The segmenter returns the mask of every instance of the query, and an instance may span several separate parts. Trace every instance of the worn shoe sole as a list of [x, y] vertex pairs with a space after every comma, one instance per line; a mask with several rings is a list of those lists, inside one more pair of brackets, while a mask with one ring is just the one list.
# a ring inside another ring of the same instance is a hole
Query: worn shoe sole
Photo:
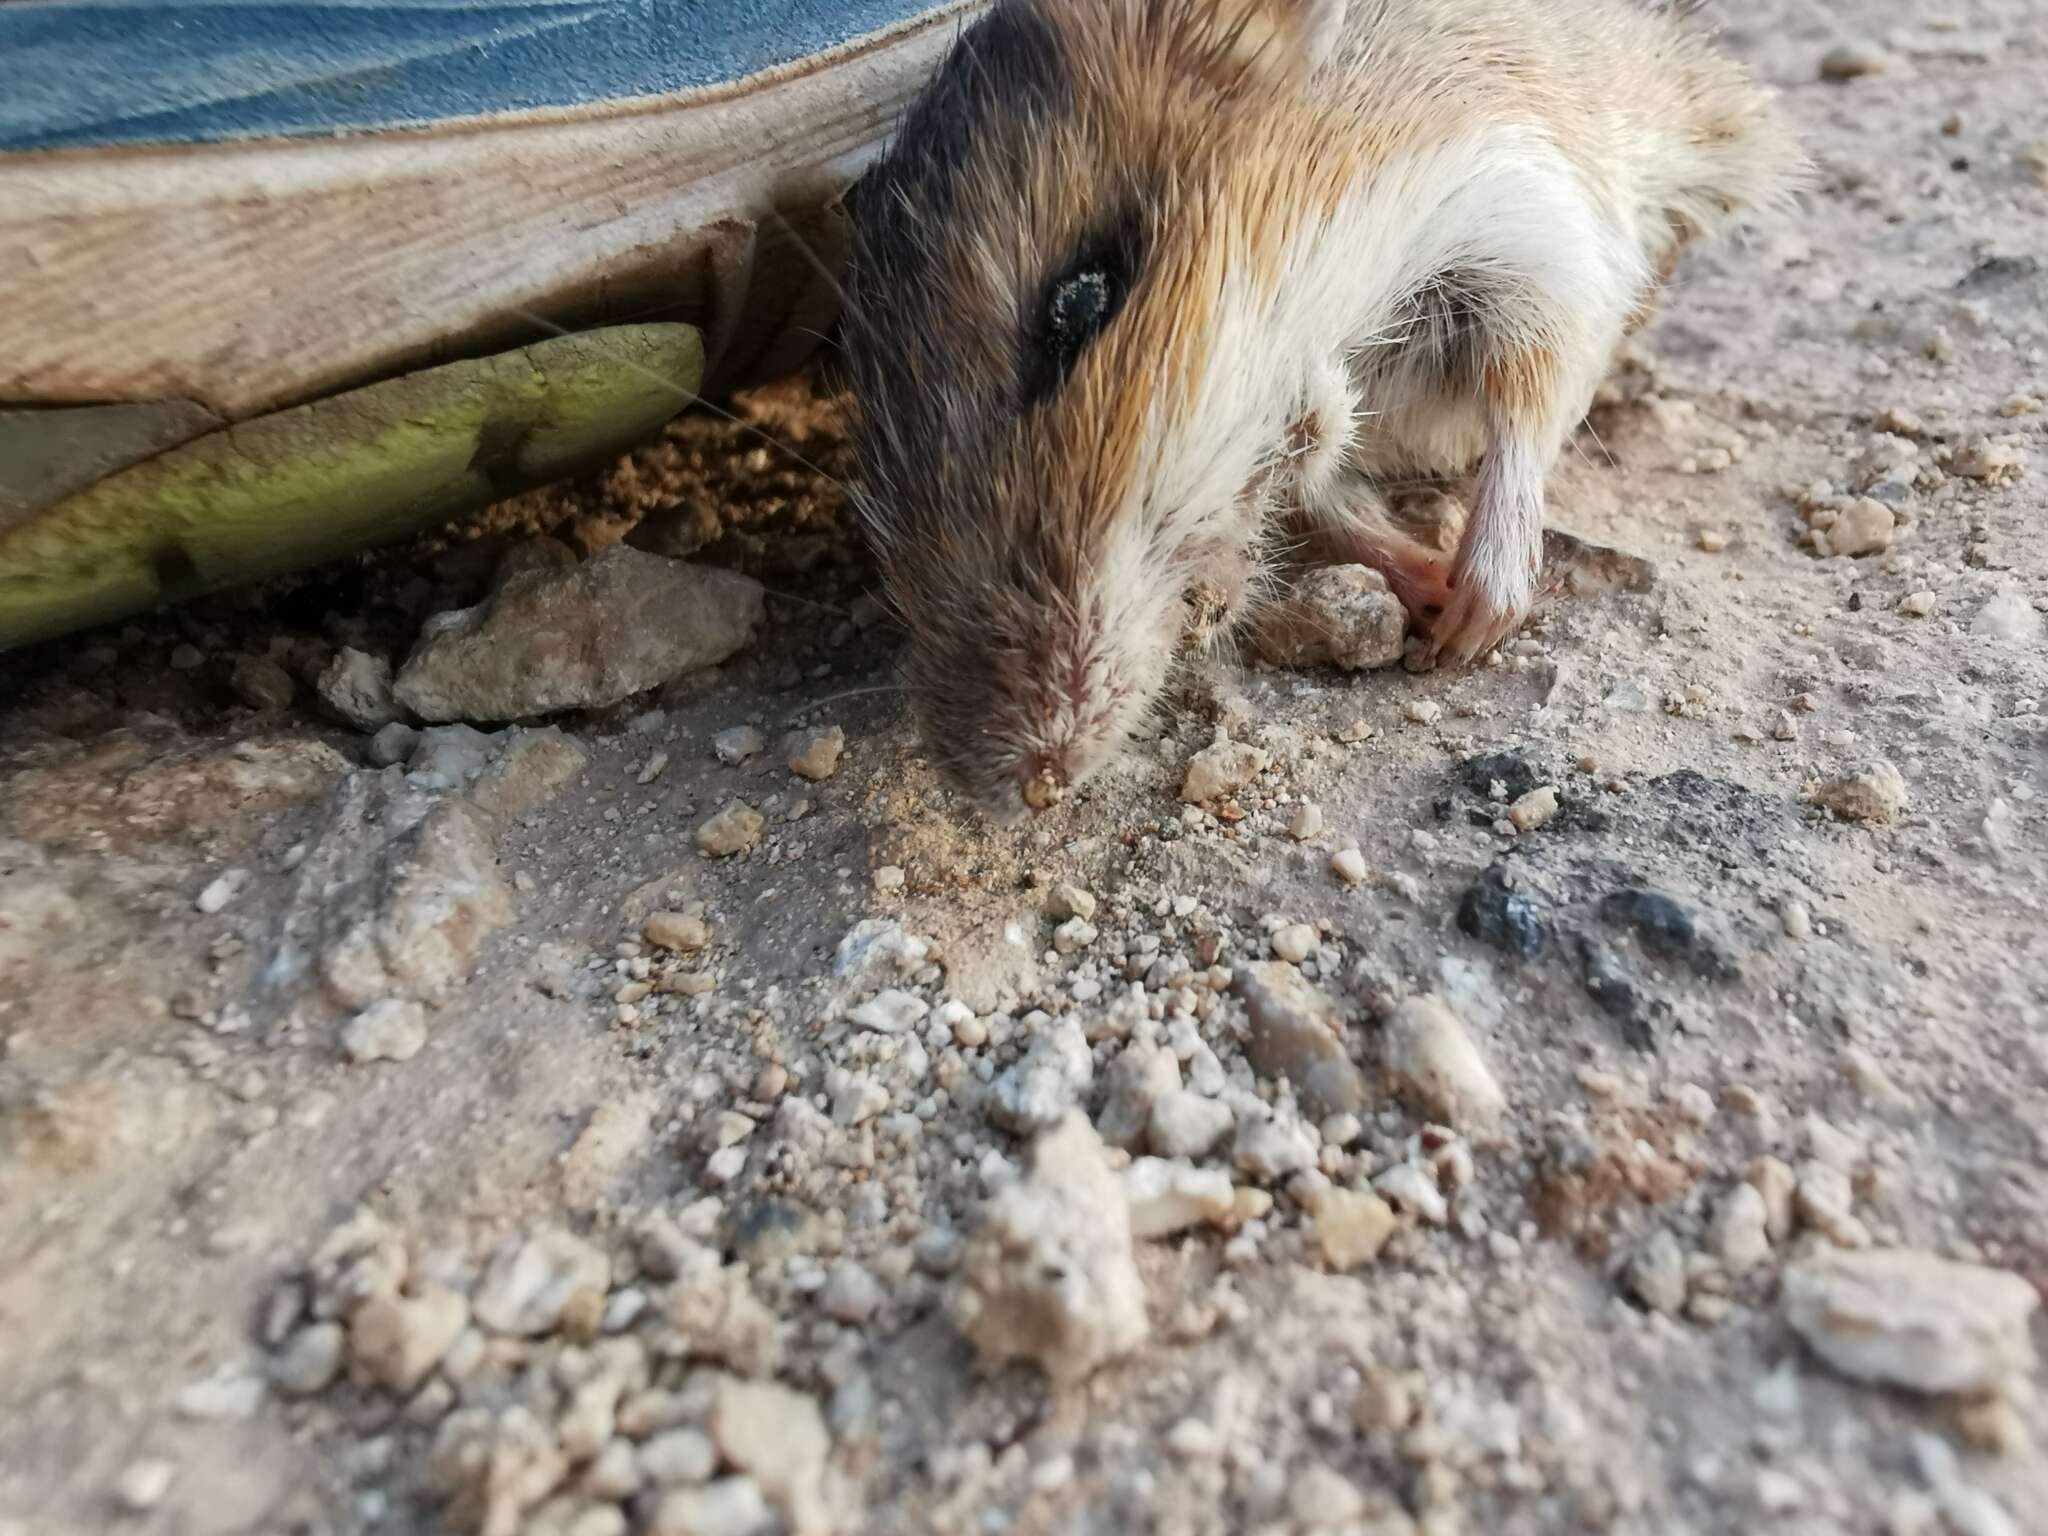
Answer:
[[[127, 469], [225, 428], [445, 363], [490, 359], [547, 338], [623, 324], [689, 324], [702, 335], [702, 378], [665, 382], [717, 395], [798, 367], [836, 317], [843, 232], [837, 202], [967, 18], [977, 0], [652, 0], [628, 7], [581, 0], [394, 0], [368, 7], [311, 0], [191, 8], [49, 0], [0, 8], [0, 630], [0, 647], [179, 594], [177, 583], [26, 619], [32, 586], [54, 591], [47, 562], [62, 551], [75, 577], [83, 546], [50, 533], [69, 502]], [[584, 440], [593, 453], [625, 448], [648, 428], [632, 411], [612, 442], [595, 422]], [[152, 538], [147, 509], [127, 508], [124, 539]], [[403, 533], [395, 508], [382, 508], [364, 524]], [[225, 553], [205, 586], [239, 579]], [[348, 412], [328, 411], [323, 429], [345, 433]], [[331, 538], [278, 544], [332, 550]], [[110, 554], [102, 526], [91, 558]]]

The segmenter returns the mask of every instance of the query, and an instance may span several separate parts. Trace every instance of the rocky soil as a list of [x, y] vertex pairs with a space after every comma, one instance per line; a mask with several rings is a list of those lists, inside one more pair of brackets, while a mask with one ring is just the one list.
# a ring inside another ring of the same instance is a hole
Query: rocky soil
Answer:
[[838, 512], [838, 409], [794, 386], [742, 403], [743, 427], [692, 417], [633, 460], [423, 546], [0, 660], [0, 1527], [9, 1536], [475, 1532], [488, 1536], [821, 1536], [825, 1533], [1872, 1533], [1995, 1536], [2035, 1529], [2048, 1499], [2048, 1408], [2036, 1400], [2048, 1261], [2048, 350], [2048, 41], [2033, 5], [1975, 0], [1935, 16], [1882, 0], [1844, 33], [1815, 8], [1729, 3], [1733, 42], [1786, 88], [1822, 169], [1805, 209], [1689, 265], [1553, 488], [1559, 526], [1654, 573], [1564, 595], [1498, 659], [1467, 672], [1407, 673], [1383, 595], [1356, 573], [1323, 577], [1243, 659], [1192, 664], [1164, 729], [1050, 820], [1013, 834], [976, 826], [921, 761], [894, 678], [902, 641]]

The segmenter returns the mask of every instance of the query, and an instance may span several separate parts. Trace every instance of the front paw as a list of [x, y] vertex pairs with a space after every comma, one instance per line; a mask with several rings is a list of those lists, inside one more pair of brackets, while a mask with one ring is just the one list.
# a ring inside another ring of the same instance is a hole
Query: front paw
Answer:
[[1535, 604], [1536, 572], [1531, 570], [1482, 576], [1463, 566], [1453, 572], [1442, 611], [1427, 622], [1427, 641], [1420, 658], [1426, 667], [1446, 662], [1467, 666], [1499, 646], [1525, 623]]

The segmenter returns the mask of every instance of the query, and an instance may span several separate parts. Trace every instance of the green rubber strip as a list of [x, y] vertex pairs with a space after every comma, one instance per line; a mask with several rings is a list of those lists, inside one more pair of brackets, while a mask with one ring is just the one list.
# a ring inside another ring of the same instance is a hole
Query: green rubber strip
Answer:
[[615, 455], [650, 437], [693, 399], [703, 371], [702, 337], [687, 324], [620, 326], [556, 338], [496, 356], [447, 364], [212, 432], [77, 491], [0, 534], [0, 651], [231, 585], [286, 574], [444, 524], [453, 518]]

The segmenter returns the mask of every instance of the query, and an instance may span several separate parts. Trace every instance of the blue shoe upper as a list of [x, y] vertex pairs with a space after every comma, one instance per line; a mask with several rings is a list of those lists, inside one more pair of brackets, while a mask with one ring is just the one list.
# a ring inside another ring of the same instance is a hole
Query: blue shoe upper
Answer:
[[712, 87], [793, 63], [938, 8], [932, 0], [19, 0], [0, 4], [0, 149], [217, 142], [421, 126], [481, 114], [573, 107]]

